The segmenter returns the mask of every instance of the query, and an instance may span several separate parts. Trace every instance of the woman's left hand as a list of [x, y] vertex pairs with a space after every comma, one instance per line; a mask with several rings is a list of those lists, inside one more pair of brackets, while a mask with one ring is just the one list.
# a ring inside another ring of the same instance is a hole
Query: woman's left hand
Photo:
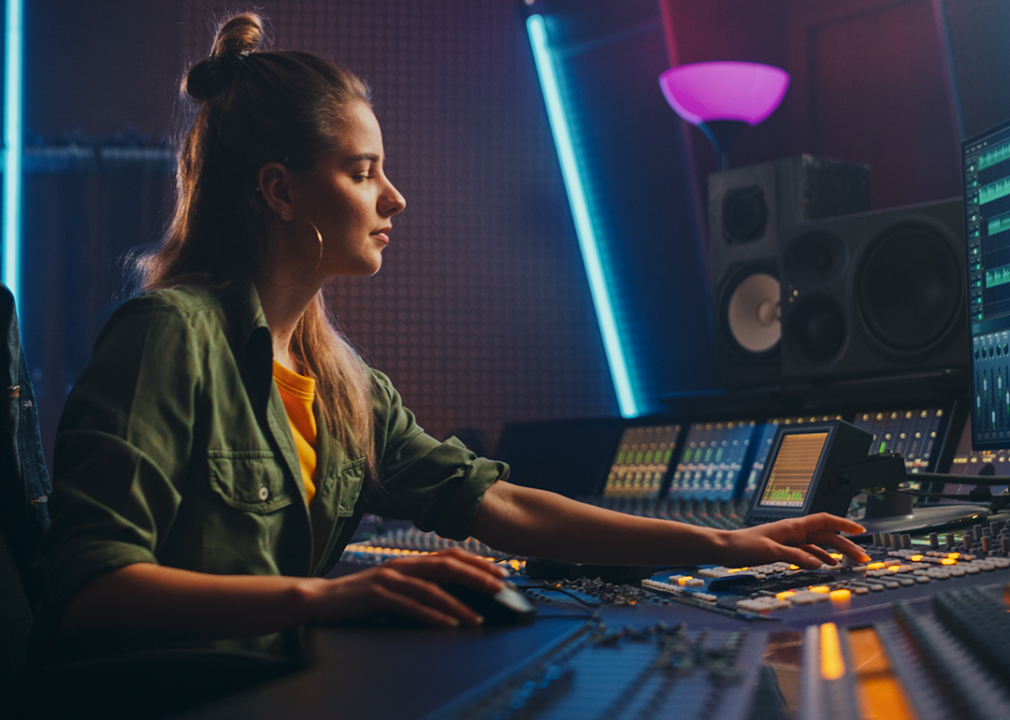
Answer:
[[725, 563], [737, 567], [755, 565], [780, 561], [789, 562], [807, 569], [818, 569], [822, 564], [835, 565], [836, 561], [821, 546], [831, 547], [859, 562], [866, 562], [870, 559], [861, 548], [850, 540], [839, 536], [836, 532], [859, 533], [864, 532], [864, 528], [855, 522], [826, 513], [820, 513], [797, 518], [789, 519], [724, 533], [721, 557]]

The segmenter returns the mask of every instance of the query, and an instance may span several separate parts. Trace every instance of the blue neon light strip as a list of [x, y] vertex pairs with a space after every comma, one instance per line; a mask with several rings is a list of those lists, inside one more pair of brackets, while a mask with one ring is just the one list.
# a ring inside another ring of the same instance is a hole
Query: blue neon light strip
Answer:
[[633, 391], [611, 302], [605, 274], [601, 262], [590, 210], [588, 205], [548, 44], [543, 18], [539, 15], [532, 15], [527, 20], [527, 27], [555, 142], [594, 303], [621, 412], [624, 417], [638, 416], [638, 408]]
[[19, 307], [21, 195], [22, 131], [22, 76], [23, 0], [7, 0], [5, 23], [5, 91], [4, 95], [3, 224], [0, 240], [2, 247], [2, 281], [14, 295], [15, 307]]

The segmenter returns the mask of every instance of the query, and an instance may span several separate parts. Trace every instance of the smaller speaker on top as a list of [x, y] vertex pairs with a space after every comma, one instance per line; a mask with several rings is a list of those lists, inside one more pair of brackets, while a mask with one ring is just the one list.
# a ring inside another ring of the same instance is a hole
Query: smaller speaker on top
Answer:
[[869, 168], [806, 155], [711, 174], [709, 178], [709, 218], [714, 327], [713, 331], [714, 375], [718, 385], [731, 388], [774, 386], [781, 382], [778, 233], [780, 226], [816, 219], [867, 210], [870, 206]]
[[782, 227], [779, 242], [782, 276], [782, 371], [784, 379], [829, 380], [966, 367], [967, 361], [966, 313], [964, 296], [965, 256], [961, 199], [949, 200]]

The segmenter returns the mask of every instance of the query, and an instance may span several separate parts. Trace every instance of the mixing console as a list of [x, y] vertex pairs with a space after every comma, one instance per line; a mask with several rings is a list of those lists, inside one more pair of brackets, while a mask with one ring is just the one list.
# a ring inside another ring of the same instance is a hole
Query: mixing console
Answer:
[[872, 560], [865, 564], [846, 562], [810, 571], [783, 562], [744, 568], [711, 566], [659, 573], [637, 585], [619, 585], [588, 579], [543, 584], [519, 578], [516, 582], [539, 607], [542, 616], [593, 614], [587, 622], [523, 664], [496, 677], [430, 715], [424, 720], [528, 720], [694, 718], [896, 719], [1010, 718], [1010, 615], [1004, 600], [1010, 593], [1010, 523], [1001, 519], [957, 533], [922, 536], [877, 534], [866, 549]]

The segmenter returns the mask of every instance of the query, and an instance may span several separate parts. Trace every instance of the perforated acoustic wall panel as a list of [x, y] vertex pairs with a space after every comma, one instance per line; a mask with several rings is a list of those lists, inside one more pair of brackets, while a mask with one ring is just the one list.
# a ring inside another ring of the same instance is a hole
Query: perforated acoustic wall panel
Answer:
[[[423, 427], [440, 438], [465, 425], [483, 429], [492, 445], [503, 423], [520, 420], [617, 414], [616, 402], [521, 15], [512, 0], [445, 0], [437, 2], [410, 0], [287, 0], [267, 3], [265, 10], [275, 24], [274, 47], [308, 50], [331, 58], [357, 72], [373, 88], [375, 112], [383, 128], [388, 174], [407, 199], [407, 210], [396, 218], [381, 272], [372, 278], [335, 280], [330, 291], [331, 305], [346, 332], [374, 366], [388, 373]], [[222, 12], [233, 4], [184, 0], [183, 51], [189, 61], [204, 56], [209, 45], [208, 11]]]

